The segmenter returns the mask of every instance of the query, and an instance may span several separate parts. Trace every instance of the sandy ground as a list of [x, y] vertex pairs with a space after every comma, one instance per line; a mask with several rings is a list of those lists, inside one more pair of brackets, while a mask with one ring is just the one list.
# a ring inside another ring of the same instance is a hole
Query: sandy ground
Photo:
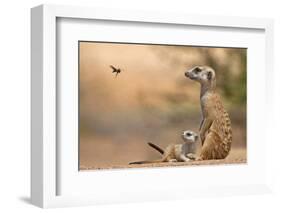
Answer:
[[138, 168], [159, 167], [164, 167], [185, 166], [196, 166], [205, 165], [203, 166], [210, 165], [216, 165], [237, 164], [245, 164], [247, 163], [246, 154], [246, 150], [237, 148], [232, 150], [227, 158], [222, 160], [211, 160], [197, 161], [183, 162], [155, 163], [145, 164], [125, 165], [117, 165], [105, 167], [88, 167], [81, 165], [80, 168], [81, 171], [97, 170], [106, 169], [117, 169], [134, 168]]
[[[177, 141], [177, 135], [179, 127], [175, 128], [165, 128], [165, 134], [157, 135], [158, 131], [156, 131], [155, 135], [146, 136], [152, 140], [144, 139], [139, 135], [133, 139], [131, 134], [125, 135], [124, 134], [118, 135], [118, 140], [114, 140], [96, 137], [85, 137], [81, 138], [79, 163], [81, 170], [88, 169], [100, 169], [123, 168], [128, 168], [129, 162], [160, 159], [161, 155], [155, 150], [149, 146], [143, 141], [151, 141], [162, 148], [167, 147], [172, 142]], [[210, 162], [210, 164], [225, 164], [239, 162], [246, 162], [246, 144], [242, 145], [240, 142], [245, 140], [242, 128], [237, 128], [237, 125], [232, 128], [234, 133], [232, 148], [228, 157], [224, 160], [217, 162]], [[187, 165], [200, 164], [206, 165], [207, 162], [192, 162]], [[197, 154], [199, 154], [201, 149], [201, 143], [198, 143]], [[139, 131], [143, 134], [149, 131]], [[178, 164], [170, 164], [176, 166]], [[144, 165], [148, 167], [152, 165]]]

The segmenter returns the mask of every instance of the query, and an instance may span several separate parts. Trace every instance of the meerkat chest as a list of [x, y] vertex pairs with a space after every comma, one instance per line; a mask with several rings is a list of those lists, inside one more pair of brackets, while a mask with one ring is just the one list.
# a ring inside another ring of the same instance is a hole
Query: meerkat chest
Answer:
[[204, 117], [206, 117], [210, 115], [213, 111], [215, 107], [214, 108], [215, 104], [215, 99], [212, 94], [208, 94], [208, 93], [204, 95], [201, 98], [201, 109]]

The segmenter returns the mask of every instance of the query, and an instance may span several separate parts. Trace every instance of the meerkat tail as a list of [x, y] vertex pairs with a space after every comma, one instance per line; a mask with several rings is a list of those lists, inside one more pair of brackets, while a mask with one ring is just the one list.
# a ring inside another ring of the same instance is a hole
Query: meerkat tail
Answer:
[[142, 161], [130, 162], [129, 165], [136, 164], [144, 164], [155, 163], [159, 163], [163, 161], [161, 160], [156, 160], [152, 161]]
[[162, 149], [158, 146], [152, 143], [148, 142], [149, 147], [150, 146], [162, 154], [164, 154], [164, 150]]

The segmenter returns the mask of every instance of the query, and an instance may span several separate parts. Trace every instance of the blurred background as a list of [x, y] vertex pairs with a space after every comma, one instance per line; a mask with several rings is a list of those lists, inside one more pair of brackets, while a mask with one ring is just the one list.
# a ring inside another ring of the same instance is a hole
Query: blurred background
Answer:
[[[146, 142], [152, 142], [164, 148], [170, 143], [182, 143], [181, 132], [188, 129], [198, 132], [201, 117], [199, 97], [200, 85], [186, 78], [183, 72], [197, 65], [208, 65], [216, 70], [217, 82], [217, 90], [220, 95], [224, 105], [230, 115], [233, 131], [233, 144], [228, 160], [246, 159], [246, 72], [247, 50], [238, 48], [214, 48], [183, 46], [126, 44], [112, 43], [79, 42], [80, 62], [80, 141], [79, 146], [80, 169], [90, 168], [97, 169], [104, 168], [125, 167], [132, 161], [157, 159], [161, 157], [157, 152], [148, 146]], [[122, 70], [116, 78], [112, 71], [110, 64]]]

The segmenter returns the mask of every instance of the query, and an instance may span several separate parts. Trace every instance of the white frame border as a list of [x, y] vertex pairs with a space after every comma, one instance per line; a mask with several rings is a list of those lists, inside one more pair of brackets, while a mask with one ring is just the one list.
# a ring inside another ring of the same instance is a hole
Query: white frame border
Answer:
[[[273, 91], [274, 85], [268, 80], [272, 79], [273, 74], [273, 21], [269, 19], [230, 17], [204, 16], [198, 15], [176, 14], [172, 14], [137, 11], [128, 11], [108, 9], [91, 8], [68, 6], [42, 5], [31, 9], [31, 96], [31, 198], [31, 202], [36, 205], [44, 208], [49, 207], [84, 205], [97, 203], [89, 197], [74, 197], [56, 196], [56, 100], [56, 17], [110, 20], [144, 22], [167, 24], [175, 24], [238, 28], [248, 28], [265, 30], [266, 40], [266, 68], [267, 76], [272, 76], [266, 78], [266, 92], [268, 100], [267, 109], [270, 115], [267, 118], [267, 124], [272, 123], [273, 113], [273, 100], [274, 94], [270, 94], [269, 91]], [[248, 189], [235, 187], [226, 189], [215, 189], [222, 194], [245, 194], [245, 191], [252, 193], [271, 191], [272, 179], [270, 167], [269, 153], [267, 151], [267, 184], [257, 187], [249, 186]], [[207, 190], [198, 190], [198, 196], [208, 196]], [[267, 133], [272, 132], [268, 124], [267, 126]], [[272, 150], [272, 147], [267, 146], [267, 150]]]

